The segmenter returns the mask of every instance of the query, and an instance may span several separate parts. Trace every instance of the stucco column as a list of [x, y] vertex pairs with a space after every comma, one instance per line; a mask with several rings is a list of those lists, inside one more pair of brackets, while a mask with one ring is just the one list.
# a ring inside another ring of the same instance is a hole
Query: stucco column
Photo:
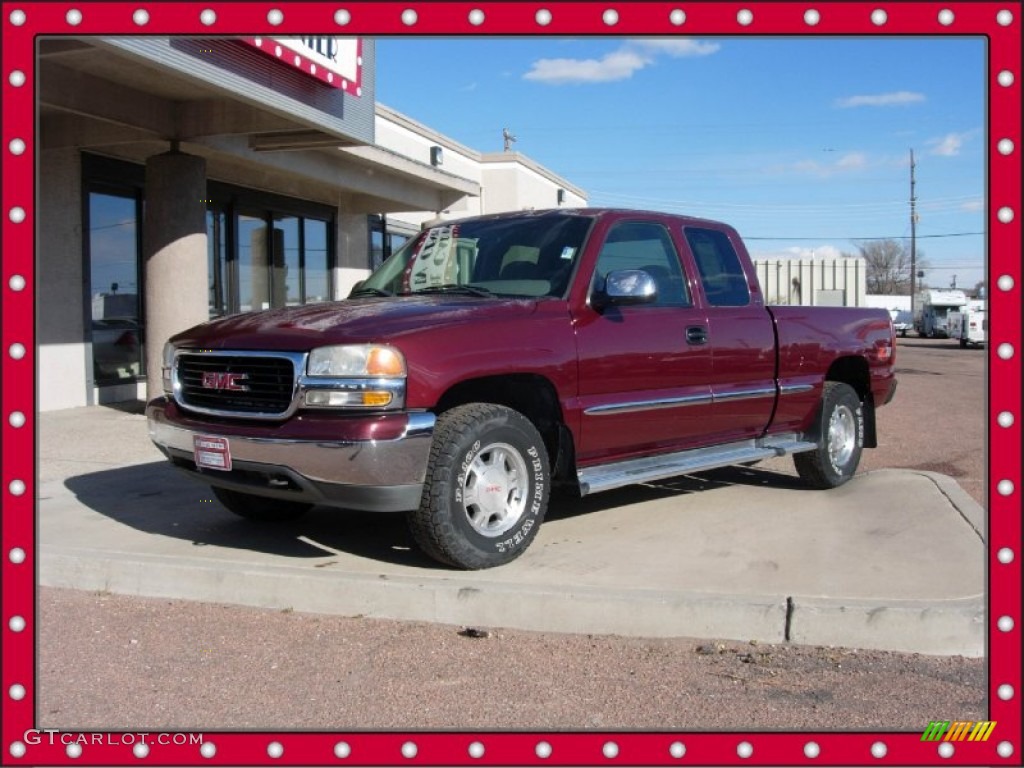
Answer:
[[163, 346], [170, 336], [209, 318], [208, 296], [209, 287], [205, 197], [206, 193], [205, 159], [172, 151], [149, 158], [146, 165], [144, 240], [145, 268], [145, 318], [147, 398], [151, 399], [162, 394], [161, 367]]

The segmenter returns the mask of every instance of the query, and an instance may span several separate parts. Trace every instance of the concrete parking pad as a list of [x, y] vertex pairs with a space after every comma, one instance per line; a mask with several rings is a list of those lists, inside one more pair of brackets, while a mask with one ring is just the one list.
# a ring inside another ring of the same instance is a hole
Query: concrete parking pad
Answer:
[[532, 549], [513, 564], [479, 573], [446, 569], [418, 553], [406, 532], [402, 516], [315, 509], [299, 522], [255, 525], [222, 509], [207, 488], [170, 467], [148, 441], [144, 418], [137, 413], [90, 407], [39, 415], [39, 580], [44, 585], [337, 614], [553, 631], [660, 637], [679, 636], [804, 643], [971, 656], [984, 655], [985, 566], [984, 511], [947, 476], [906, 470], [875, 471], [831, 492], [807, 491], [792, 476], [764, 468], [726, 469], [569, 501], [555, 501]]

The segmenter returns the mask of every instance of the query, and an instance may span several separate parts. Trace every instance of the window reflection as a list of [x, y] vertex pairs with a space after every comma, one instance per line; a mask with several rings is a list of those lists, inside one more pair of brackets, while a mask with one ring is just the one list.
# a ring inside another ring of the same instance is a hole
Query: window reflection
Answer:
[[[237, 274], [237, 311], [243, 312], [326, 301], [330, 299], [329, 221], [274, 212], [260, 213], [250, 210], [237, 214], [237, 257], [234, 261]], [[218, 246], [225, 255], [225, 261], [221, 266], [225, 311], [232, 312], [228, 276], [231, 271], [230, 249], [226, 239], [221, 238]], [[214, 314], [215, 301], [211, 297], [211, 318]], [[223, 230], [228, 229], [229, 215], [223, 225]], [[211, 261], [211, 281], [215, 280], [212, 271], [214, 267]]]
[[238, 261], [239, 310], [243, 312], [270, 308], [270, 301], [266, 239], [266, 225], [262, 218], [241, 213], [238, 217]]
[[139, 296], [139, 258], [137, 204], [133, 196], [91, 192], [89, 196], [89, 242], [92, 354], [94, 379], [97, 385], [133, 381], [144, 372], [142, 332]]
[[278, 214], [274, 216], [273, 243], [273, 261], [271, 268], [273, 277], [271, 294], [273, 307], [294, 306], [302, 304], [301, 289], [299, 225], [300, 218]]
[[305, 264], [304, 268], [305, 288], [305, 303], [315, 303], [330, 300], [328, 237], [328, 222], [314, 219], [304, 219], [304, 246]]
[[224, 211], [208, 210], [207, 215], [209, 302], [209, 314], [211, 318], [222, 316], [228, 312], [227, 295], [227, 223]]

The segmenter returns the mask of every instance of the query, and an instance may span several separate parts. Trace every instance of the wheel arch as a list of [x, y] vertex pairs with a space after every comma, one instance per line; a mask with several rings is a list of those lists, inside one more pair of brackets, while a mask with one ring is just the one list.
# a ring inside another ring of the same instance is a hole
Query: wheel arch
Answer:
[[556, 387], [551, 381], [542, 375], [529, 373], [517, 373], [507, 375], [473, 378], [455, 384], [442, 394], [434, 411], [438, 416], [456, 406], [477, 402], [498, 404], [516, 410], [531, 421], [543, 438], [555, 476], [575, 478], [573, 436], [566, 425]]

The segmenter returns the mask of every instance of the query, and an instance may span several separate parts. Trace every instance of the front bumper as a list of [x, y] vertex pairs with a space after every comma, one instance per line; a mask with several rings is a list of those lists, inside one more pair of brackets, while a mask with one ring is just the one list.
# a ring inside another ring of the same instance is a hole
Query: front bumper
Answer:
[[[387, 417], [357, 416], [342, 419], [309, 417], [302, 425], [269, 427], [196, 420], [166, 398], [158, 398], [147, 405], [148, 432], [155, 445], [179, 468], [194, 477], [209, 484], [256, 495], [366, 511], [396, 512], [418, 508], [425, 477], [435, 420], [431, 412], [390, 413]], [[194, 441], [197, 436], [225, 438], [230, 446], [231, 471], [196, 467]], [[273, 436], [256, 434], [269, 431]]]

